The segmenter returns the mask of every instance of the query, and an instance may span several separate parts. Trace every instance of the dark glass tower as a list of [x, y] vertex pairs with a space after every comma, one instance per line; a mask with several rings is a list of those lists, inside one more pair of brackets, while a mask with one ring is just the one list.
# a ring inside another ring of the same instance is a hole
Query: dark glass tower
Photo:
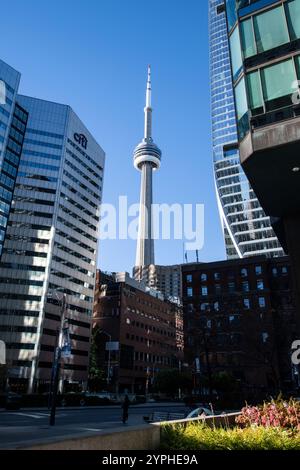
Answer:
[[237, 126], [235, 113], [228, 38], [224, 2], [220, 0], [209, 0], [210, 46], [211, 101], [213, 150], [213, 156], [216, 191], [219, 210], [225, 241], [227, 257], [232, 258], [252, 256], [262, 254], [269, 256], [282, 256], [283, 251], [271, 226], [269, 218], [264, 212], [240, 164], [238, 146]]
[[[232, 69], [238, 130], [240, 161], [265, 211], [272, 219], [273, 226], [285, 250], [290, 254], [294, 276], [294, 285], [300, 311], [300, 182], [300, 9], [300, 0], [245, 0], [241, 1], [227, 0], [226, 5], [229, 41], [230, 45]], [[300, 314], [298, 327], [300, 333]]]

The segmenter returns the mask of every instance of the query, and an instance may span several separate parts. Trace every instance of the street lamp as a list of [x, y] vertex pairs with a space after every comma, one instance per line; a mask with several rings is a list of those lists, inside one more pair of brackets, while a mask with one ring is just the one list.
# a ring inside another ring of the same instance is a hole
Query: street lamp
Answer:
[[[111, 355], [111, 351], [109, 347], [108, 349], [108, 358], [107, 375], [107, 384], [109, 387], [110, 379], [110, 373]], [[106, 337], [109, 337], [109, 342], [111, 342], [111, 340], [112, 336], [104, 330], [100, 330], [99, 332], [104, 334], [108, 336]]]
[[[54, 351], [53, 367], [52, 368], [50, 388], [49, 405], [51, 402], [51, 409], [49, 423], [51, 427], [55, 424], [56, 404], [58, 386], [59, 378], [60, 367], [61, 351], [62, 353], [63, 333], [67, 328], [65, 316], [66, 300], [66, 294], [63, 294], [60, 300], [57, 296], [58, 301], [61, 303], [61, 319], [60, 326], [57, 331], [56, 339], [56, 343]], [[51, 298], [53, 294], [48, 295], [48, 298]], [[54, 290], [54, 294], [58, 295], [57, 294]]]

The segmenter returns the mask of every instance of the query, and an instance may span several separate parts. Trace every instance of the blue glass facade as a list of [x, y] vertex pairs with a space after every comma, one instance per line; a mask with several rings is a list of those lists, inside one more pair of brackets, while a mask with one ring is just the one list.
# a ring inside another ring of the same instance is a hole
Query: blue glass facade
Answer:
[[[270, 219], [265, 214], [258, 201], [240, 164], [238, 145], [237, 125], [231, 71], [231, 61], [224, 4], [223, 0], [209, 0], [210, 46], [211, 103], [213, 147], [213, 159], [218, 205], [224, 233], [227, 257], [231, 258], [252, 256], [262, 254], [269, 256], [281, 256], [283, 252], [270, 224]], [[232, 24], [236, 23], [236, 15], [235, 8], [231, 8], [231, 14]], [[240, 74], [241, 60], [237, 59], [235, 63], [236, 73]]]
[[20, 79], [20, 74], [4, 62], [0, 60], [0, 76], [2, 96], [0, 107], [0, 258], [2, 253], [8, 218], [10, 211], [13, 193], [21, 154], [28, 115], [26, 111], [20, 107], [16, 101], [16, 97]]
[[0, 316], [1, 338], [6, 342], [8, 350], [7, 359], [9, 366], [14, 372], [9, 377], [10, 384], [30, 391], [47, 389], [50, 380], [56, 332], [60, 324], [61, 299], [65, 294], [66, 302], [65, 312], [70, 324], [69, 328], [72, 350], [72, 359], [64, 365], [63, 380], [82, 383], [87, 379], [90, 326], [93, 308], [96, 265], [105, 154], [92, 135], [69, 106], [25, 96], [17, 95], [17, 107], [28, 110], [28, 120], [16, 179], [0, 265]]

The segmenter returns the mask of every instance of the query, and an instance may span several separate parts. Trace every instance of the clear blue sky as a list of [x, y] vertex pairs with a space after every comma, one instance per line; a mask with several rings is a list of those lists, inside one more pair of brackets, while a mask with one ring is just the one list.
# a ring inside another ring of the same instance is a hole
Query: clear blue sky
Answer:
[[[119, 195], [128, 195], [129, 202], [137, 202], [139, 197], [139, 174], [132, 166], [132, 150], [143, 136], [143, 112], [147, 63], [152, 65], [154, 138], [163, 152], [162, 168], [154, 177], [154, 202], [205, 203], [205, 245], [199, 256], [202, 261], [225, 259], [224, 246], [215, 196], [211, 152], [208, 55], [208, 13], [206, 0], [15, 0], [1, 4], [1, 58], [22, 73], [20, 93], [71, 105], [106, 152], [106, 163], [103, 202], [116, 203]], [[131, 270], [135, 259], [135, 241], [103, 241], [100, 248], [99, 266], [106, 270]], [[156, 241], [156, 263], [161, 264], [181, 263], [183, 259], [182, 241]], [[189, 262], [195, 259], [195, 253], [188, 253]]]

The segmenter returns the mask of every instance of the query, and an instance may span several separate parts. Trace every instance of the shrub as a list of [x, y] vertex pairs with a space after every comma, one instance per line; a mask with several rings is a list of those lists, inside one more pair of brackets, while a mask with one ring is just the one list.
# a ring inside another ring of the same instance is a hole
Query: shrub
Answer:
[[161, 450], [300, 450], [300, 433], [285, 429], [277, 428], [268, 428], [261, 426], [253, 426], [245, 428], [236, 427], [232, 429], [218, 428], [211, 428], [203, 424], [198, 423], [196, 424], [190, 424], [186, 427], [179, 425], [165, 425], [162, 429]]
[[242, 427], [253, 425], [269, 427], [279, 427], [287, 429], [295, 429], [300, 431], [300, 403], [292, 399], [285, 401], [280, 399], [258, 406], [247, 406], [242, 409], [241, 415], [236, 418], [236, 423]]

